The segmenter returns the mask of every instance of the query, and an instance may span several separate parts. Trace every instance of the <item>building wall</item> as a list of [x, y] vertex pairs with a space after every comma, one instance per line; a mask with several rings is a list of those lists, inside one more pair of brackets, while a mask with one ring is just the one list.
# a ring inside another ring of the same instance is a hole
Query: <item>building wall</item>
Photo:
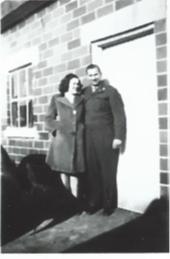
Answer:
[[164, 195], [168, 195], [169, 191], [169, 187], [168, 189], [167, 186], [169, 182], [169, 175], [170, 169], [168, 165], [170, 150], [167, 150], [170, 148], [168, 145], [169, 141], [168, 136], [169, 136], [168, 117], [169, 117], [168, 110], [168, 91], [167, 72], [168, 62], [167, 47], [167, 34], [166, 23], [159, 21], [158, 20], [155, 24], [156, 49], [157, 61], [157, 71], [158, 101], [159, 119], [160, 141], [160, 172], [161, 194]]
[[[2, 36], [3, 58], [5, 59], [23, 50], [27, 50], [37, 46], [39, 61], [33, 68], [33, 89], [35, 97], [34, 102], [34, 125], [36, 126], [38, 133], [37, 137], [33, 139], [25, 138], [2, 137], [2, 143], [13, 159], [18, 162], [26, 155], [34, 153], [42, 153], [46, 154], [49, 146], [49, 134], [45, 131], [44, 124], [44, 116], [51, 96], [57, 91], [59, 82], [63, 76], [70, 72], [76, 73], [81, 79], [84, 84], [87, 84], [85, 73], [85, 68], [91, 61], [91, 50], [89, 42], [86, 42], [82, 36], [84, 29], [87, 24], [92, 25], [92, 30], [95, 21], [107, 16], [111, 15], [115, 16], [124, 9], [133, 7], [138, 5], [142, 2], [146, 2], [146, 10], [152, 6], [147, 6], [147, 0], [84, 0], [66, 1], [58, 1], [39, 12], [33, 15], [16, 26], [5, 32]], [[166, 16], [154, 21], [155, 25], [155, 48], [157, 60], [157, 84], [159, 115], [158, 113], [160, 137], [159, 141], [160, 151], [160, 186], [162, 195], [168, 195], [168, 181], [169, 177], [168, 158], [168, 107], [167, 58], [167, 21]], [[2, 127], [5, 128], [8, 120], [6, 110], [2, 118]], [[2, 80], [4, 90], [7, 86], [6, 80]], [[150, 4], [155, 5], [155, 0], [149, 0]], [[8, 95], [7, 102], [4, 107], [8, 107]], [[124, 21], [124, 17], [122, 17], [122, 24]], [[89, 33], [94, 34], [91, 30]], [[132, 15], [138, 15], [138, 13]]]

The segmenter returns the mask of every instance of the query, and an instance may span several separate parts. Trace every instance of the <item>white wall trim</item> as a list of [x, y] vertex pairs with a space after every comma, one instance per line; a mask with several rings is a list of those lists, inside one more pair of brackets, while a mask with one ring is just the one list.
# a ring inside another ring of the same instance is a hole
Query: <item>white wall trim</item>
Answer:
[[7, 126], [5, 130], [1, 133], [4, 135], [2, 136], [6, 138], [13, 137], [28, 138], [39, 139], [39, 138], [38, 134], [37, 129], [36, 127], [30, 128], [27, 127], [17, 128], [9, 126]]
[[39, 54], [38, 47], [33, 47], [29, 49], [24, 49], [19, 52], [18, 52], [11, 56], [3, 60], [2, 59], [3, 64], [2, 69], [4, 73], [8, 73], [9, 71], [17, 68], [29, 63], [32, 63], [32, 65], [37, 65], [39, 61]]
[[120, 33], [152, 22], [162, 19], [166, 17], [166, 0], [144, 0], [134, 4], [113, 13], [104, 17], [98, 19], [81, 27], [81, 39], [82, 45], [88, 44], [93, 41], [99, 39]]

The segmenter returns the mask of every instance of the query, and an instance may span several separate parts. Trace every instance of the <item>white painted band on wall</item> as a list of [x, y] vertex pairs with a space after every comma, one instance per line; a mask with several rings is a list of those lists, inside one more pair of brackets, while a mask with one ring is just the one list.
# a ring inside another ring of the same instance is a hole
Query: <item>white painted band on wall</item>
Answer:
[[166, 0], [144, 0], [134, 4], [113, 13], [104, 17], [100, 18], [96, 20], [91, 23], [86, 24], [81, 27], [81, 39], [82, 45], [88, 44], [93, 41], [119, 33], [147, 24], [148, 24], [166, 17]]
[[13, 70], [19, 67], [22, 67], [23, 65], [31, 63], [33, 65], [34, 65], [38, 64], [39, 60], [39, 54], [38, 47], [33, 47], [29, 49], [24, 50], [26, 49], [20, 51], [15, 54], [4, 60], [2, 60], [3, 64], [1, 72], [2, 74], [7, 73], [11, 70]]

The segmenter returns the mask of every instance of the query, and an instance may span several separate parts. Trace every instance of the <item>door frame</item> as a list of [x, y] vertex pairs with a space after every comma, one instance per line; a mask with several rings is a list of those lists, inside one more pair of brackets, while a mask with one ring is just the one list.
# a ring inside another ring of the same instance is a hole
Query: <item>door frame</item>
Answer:
[[[118, 45], [135, 40], [149, 35], [154, 34], [154, 24], [152, 23], [139, 27], [135, 28], [136, 29], [126, 31], [118, 34], [109, 36], [102, 39], [98, 39], [94, 41], [91, 42], [91, 51], [92, 63], [99, 64], [101, 64], [102, 60], [102, 51], [108, 48]], [[160, 194], [159, 181], [158, 182], [158, 191], [157, 198], [160, 198]], [[144, 212], [137, 211], [135, 212], [142, 213]], [[157, 112], [157, 116], [158, 118], [158, 114]], [[95, 61], [94, 59], [95, 57]]]
[[[94, 61], [93, 57], [97, 55], [97, 56], [100, 60], [100, 52], [110, 47], [117, 45], [143, 37], [154, 33], [154, 24], [152, 23], [150, 23], [127, 31], [122, 32], [118, 34], [109, 36], [102, 39], [98, 39], [94, 41], [91, 42], [91, 46], [92, 62]], [[94, 62], [97, 63], [96, 61]], [[96, 60], [96, 58], [94, 59]]]

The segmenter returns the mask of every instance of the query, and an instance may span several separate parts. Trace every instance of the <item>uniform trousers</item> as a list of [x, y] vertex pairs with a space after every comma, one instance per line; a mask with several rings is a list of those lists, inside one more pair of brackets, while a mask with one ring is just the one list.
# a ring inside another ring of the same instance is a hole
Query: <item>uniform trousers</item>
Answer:
[[114, 135], [110, 127], [107, 127], [103, 129], [97, 129], [93, 130], [86, 128], [86, 153], [87, 173], [88, 171], [87, 178], [87, 186], [88, 190], [87, 194], [88, 200], [90, 205], [100, 208], [109, 209], [115, 209], [117, 206], [117, 183], [116, 179], [117, 173], [117, 168], [119, 156], [119, 149], [113, 149], [112, 144]]

